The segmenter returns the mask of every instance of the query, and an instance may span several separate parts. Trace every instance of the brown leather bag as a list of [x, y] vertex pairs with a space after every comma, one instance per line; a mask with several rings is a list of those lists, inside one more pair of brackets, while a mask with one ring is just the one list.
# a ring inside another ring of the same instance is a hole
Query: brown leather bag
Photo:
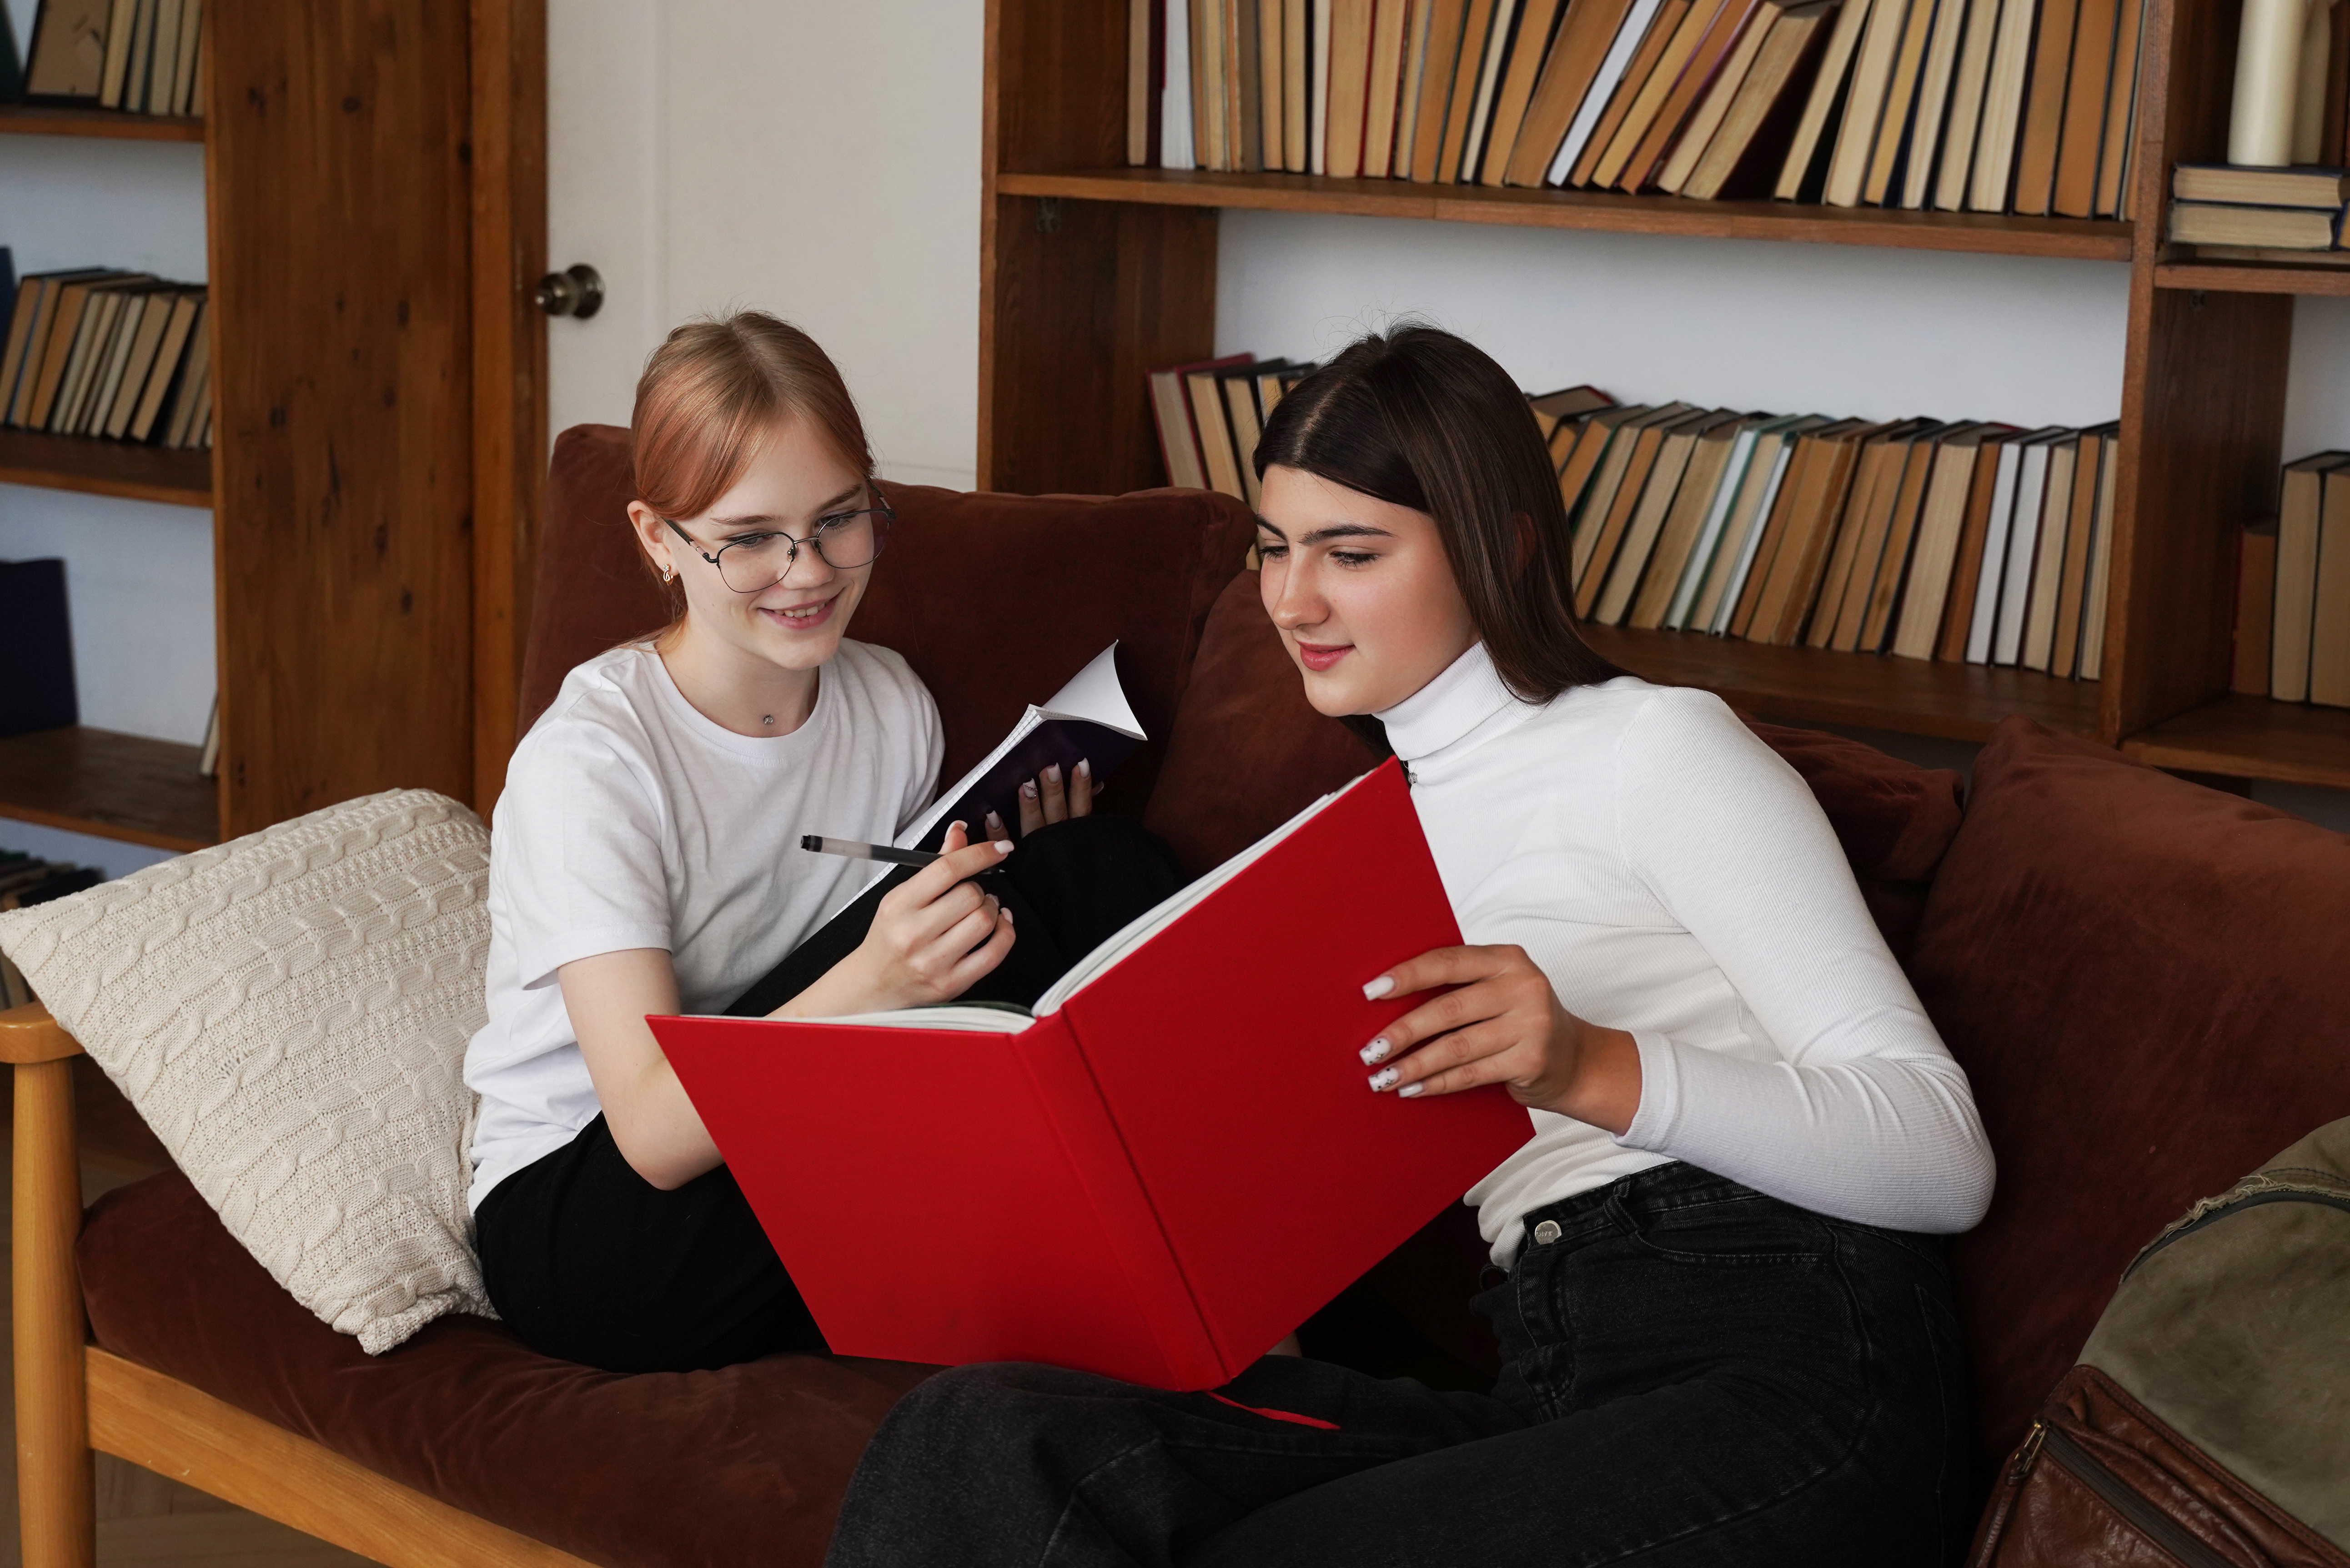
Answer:
[[2203, 1200], [2158, 1235], [2131, 1264], [2086, 1345], [2003, 1470], [1976, 1535], [1974, 1568], [2350, 1568], [2350, 1118], [2321, 1127], [2226, 1193]]

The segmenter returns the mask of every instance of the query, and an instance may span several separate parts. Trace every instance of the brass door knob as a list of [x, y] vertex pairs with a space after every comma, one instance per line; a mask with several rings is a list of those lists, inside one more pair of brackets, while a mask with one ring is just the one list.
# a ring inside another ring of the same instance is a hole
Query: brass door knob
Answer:
[[578, 264], [560, 272], [550, 272], [537, 283], [535, 297], [537, 307], [549, 316], [568, 316], [582, 321], [596, 315], [605, 300], [605, 285], [596, 269], [586, 264]]

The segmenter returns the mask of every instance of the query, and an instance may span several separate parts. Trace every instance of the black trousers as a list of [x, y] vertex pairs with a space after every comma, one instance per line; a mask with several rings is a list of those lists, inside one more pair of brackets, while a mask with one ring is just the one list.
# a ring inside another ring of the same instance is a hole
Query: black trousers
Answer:
[[878, 1431], [852, 1480], [827, 1563], [830, 1568], [1331, 1565], [1335, 1568], [1586, 1568], [1632, 1563], [1643, 1568], [1932, 1568], [1957, 1562], [1971, 1522], [1967, 1386], [1939, 1241], [1831, 1220], [1679, 1163], [1534, 1210], [1527, 1224], [1558, 1227], [1474, 1304], [1492, 1322], [1508, 1364], [1491, 1395], [1441, 1392], [1303, 1358], [1266, 1357], [1217, 1394], [1170, 1394], [1038, 1365], [972, 1366], [945, 1372], [907, 1395]]
[[[784, 1351], [824, 1352], [824, 1339], [732, 1175], [723, 1165], [671, 1191], [654, 1188], [627, 1164], [600, 1115], [568, 1143], [496, 1185], [476, 1212], [476, 1241], [488, 1292], [502, 1318], [535, 1350], [617, 1372], [708, 1369]], [[1185, 879], [1164, 846], [1129, 817], [1094, 815], [1048, 826], [1028, 836], [985, 885], [1014, 911], [1019, 938], [1007, 960], [965, 997], [1029, 1004], [1081, 956], [1180, 887]], [[910, 871], [874, 888], [822, 928], [727, 1010], [736, 1016], [762, 1016], [802, 991], [862, 942], [880, 898]]]

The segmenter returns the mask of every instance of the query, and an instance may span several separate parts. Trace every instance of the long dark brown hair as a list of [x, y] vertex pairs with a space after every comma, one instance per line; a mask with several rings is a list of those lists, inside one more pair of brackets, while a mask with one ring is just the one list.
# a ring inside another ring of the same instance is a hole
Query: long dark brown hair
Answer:
[[1574, 622], [1569, 524], [1544, 441], [1523, 392], [1493, 359], [1461, 337], [1426, 325], [1408, 324], [1362, 337], [1283, 397], [1267, 420], [1253, 460], [1260, 477], [1274, 465], [1297, 469], [1433, 518], [1471, 617], [1506, 686], [1523, 701], [1544, 703], [1574, 686], [1601, 681], [1624, 673], [1585, 644]]

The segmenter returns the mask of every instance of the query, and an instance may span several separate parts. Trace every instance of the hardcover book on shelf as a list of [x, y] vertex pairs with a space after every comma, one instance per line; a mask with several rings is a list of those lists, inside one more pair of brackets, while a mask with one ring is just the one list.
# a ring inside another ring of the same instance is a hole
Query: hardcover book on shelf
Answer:
[[1874, 0], [1847, 0], [1841, 5], [1782, 165], [1773, 194], [1782, 201], [1813, 201], [1824, 187], [1835, 144], [1841, 137], [1841, 117], [1851, 83], [1854, 61], [1873, 9]]
[[2169, 207], [2168, 238], [2175, 243], [2287, 249], [2330, 250], [2337, 245], [2344, 210], [2233, 205], [2174, 201]]
[[1249, 362], [1251, 356], [1240, 354], [1149, 372], [1148, 378], [1156, 430], [1170, 484], [1180, 488], [1210, 489], [1205, 456], [1192, 410], [1189, 376], [1198, 372], [1217, 370]]
[[1856, 567], [1851, 595], [1859, 600], [1858, 626], [1851, 643], [1838, 642], [1852, 651], [1884, 653], [1892, 632], [1893, 618], [1909, 579], [1915, 545], [1936, 455], [1943, 440], [1965, 427], [1946, 425], [1913, 439], [1904, 464], [1893, 508], [1880, 544], [1870, 555], [1867, 587], [1862, 590], [1860, 572]]
[[[1970, 0], [1954, 72], [1948, 113], [1933, 178], [1932, 206], [1939, 211], [1958, 212], [1967, 206], [1974, 157], [1977, 151], [1995, 44], [2000, 36], [2003, 10], [2002, 0]], [[2009, 6], [2025, 5], [2030, 0], [2006, 0]]]
[[1767, 195], [1782, 168], [1840, 9], [1839, 0], [1812, 0], [1809, 4], [1782, 6], [1779, 0], [1765, 0], [1765, 11], [1776, 11], [1752, 66], [1741, 80], [1718, 129], [1711, 135], [1679, 190], [1684, 195], [1702, 200]]
[[1849, 88], [1821, 200], [1828, 205], [1853, 206], [1859, 203], [1912, 5], [1931, 5], [1933, 0], [1874, 0], [1854, 63]]
[[1479, 182], [1490, 187], [1503, 184], [1530, 108], [1534, 88], [1555, 39], [1565, 7], [1561, 0], [1525, 0], [1517, 23], [1518, 35], [1511, 47], [1497, 89], [1487, 144], [1480, 165]]
[[1854, 420], [1825, 429], [1805, 443], [1816, 442], [1819, 450], [1803, 470], [1803, 483], [1786, 521], [1786, 535], [1775, 550], [1750, 639], [1790, 647], [1803, 641], [1820, 594], [1822, 581], [1854, 488], [1855, 476], [1866, 443], [1890, 427]]
[[1963, 656], [1967, 662], [1987, 664], [1993, 661], [2000, 605], [2005, 597], [2009, 547], [2014, 532], [2015, 496], [2021, 483], [2024, 450], [2034, 441], [2058, 433], [2062, 427], [2048, 427], [2015, 435], [2002, 444], [1994, 474], [1990, 513], [1985, 528], [1974, 600], [1969, 613]]
[[2094, 206], [2095, 216], [2110, 218], [2130, 216], [2126, 208], [2134, 161], [2132, 146], [2146, 15], [2143, 0], [2121, 0], [2116, 27], [2116, 57], [2107, 98]]
[[72, 651], [65, 561], [54, 557], [0, 563], [0, 667], [8, 677], [0, 682], [0, 737], [78, 724], [79, 720]]
[[1326, 159], [1331, 88], [1332, 0], [1314, 0], [1309, 25], [1310, 58], [1308, 89], [1307, 171], [1318, 176], [1329, 172]]
[[2181, 162], [2173, 170], [2172, 194], [2178, 201], [2262, 206], [2312, 208], [2338, 212], [2350, 202], [2350, 170], [2328, 167], [2262, 168]]
[[1312, 0], [1282, 0], [1282, 167], [1289, 172], [1305, 173], [1310, 168], [1309, 143], [1313, 123], [1312, 86], [1314, 78], [1312, 31], [1310, 14]]
[[1588, 148], [1578, 171], [1582, 182], [1600, 188], [1613, 188], [1622, 180], [1637, 151], [1663, 110], [1667, 99], [1709, 36], [1713, 23], [1725, 4], [1742, 4], [1744, 0], [1698, 0], [1674, 8], [1675, 23], [1668, 36], [1661, 26], [1657, 36], [1664, 40], [1662, 47], [1645, 62], [1636, 59], [1637, 81], [1629, 71], [1618, 93], [1626, 107], [1610, 130], [1603, 119], [1604, 142], [1595, 139], [1597, 151]]
[[2084, 431], [2074, 478], [2073, 499], [2057, 598], [2054, 633], [2048, 670], [2051, 674], [2069, 679], [2078, 673], [2084, 623], [2102, 502], [2109, 481], [2118, 426], [2101, 426]]
[[1918, 77], [1916, 109], [1904, 162], [1898, 203], [1904, 210], [1922, 210], [1929, 204], [1944, 127], [1948, 124], [1951, 84], [1957, 72], [1971, 7], [1966, 0], [1940, 0], [1936, 6], [1927, 51]]
[[1552, 161], [1630, 10], [1632, 0], [1575, 0], [1564, 10], [1552, 45], [1540, 71], [1503, 173], [1505, 183], [1531, 188], [1545, 183]]
[[1665, 431], [1636, 504], [1632, 506], [1591, 618], [1607, 625], [1623, 625], [1679, 496], [1701, 436], [1739, 416], [1729, 410], [1711, 410], [1675, 423]]
[[1928, 426], [1928, 421], [1910, 420], [1885, 426], [1863, 441], [1847, 500], [1833, 525], [1835, 532], [1814, 597], [1809, 625], [1802, 639], [1807, 647], [1825, 648], [1835, 645], [1849, 598], [1852, 607], [1851, 633], [1856, 635], [1860, 601], [1866, 597], [1866, 572], [1875, 566], [1872, 552], [1858, 591], [1854, 593], [1855, 568], [1866, 544], [1880, 545], [1892, 513], [1911, 438]]
[[1408, 155], [1399, 144], [1398, 152], [1399, 172], [1416, 182], [1433, 182], [1439, 178], [1451, 107], [1453, 83], [1464, 41], [1471, 0], [1421, 0], [1427, 14], [1424, 57], [1418, 70], [1419, 81]]
[[1616, 188], [1632, 193], [1653, 186], [1699, 109], [1703, 95], [1722, 73], [1756, 20], [1767, 12], [1760, 0], [1722, 0], [1679, 73], [1616, 181]]
[[2023, 116], [2017, 143], [2012, 210], [2020, 213], [2043, 216], [2050, 212], [2058, 139], [2064, 117], [2079, 0], [2040, 0], [2040, 13], [2030, 60]]
[[1578, 582], [1596, 537], [1596, 514], [1606, 504], [1586, 504], [1594, 493], [1595, 480], [1611, 452], [1626, 451], [1630, 438], [1617, 438], [1624, 426], [1657, 411], [1652, 405], [1618, 406], [1594, 413], [1585, 421], [1582, 435], [1560, 466], [1560, 493], [1573, 535], [1574, 554], [1572, 574]]
[[1690, 611], [1689, 628], [1721, 636], [1728, 633], [1757, 563], [1762, 559], [1766, 526], [1784, 486], [1800, 437], [1828, 423], [1822, 416], [1799, 416], [1774, 422], [1759, 433], [1742, 488], [1723, 525], [1723, 535]]
[[1679, 19], [1679, 10], [1666, 0], [1630, 0], [1544, 173], [1544, 182], [1556, 187], [1584, 182], [1577, 171], [1586, 169], [1613, 132], [1615, 120], [1628, 105], [1625, 79], [1631, 77], [1635, 85], [1644, 76], [1651, 37], [1659, 50]]
[[1128, 0], [1127, 68], [1127, 163], [1136, 167], [1155, 167], [1159, 161], [1159, 98], [1164, 76], [1164, 47], [1165, 0]]
[[1641, 629], [1659, 629], [1679, 593], [1691, 556], [1724, 488], [1731, 456], [1741, 437], [1755, 424], [1757, 416], [1727, 414], [1701, 428], [1633, 592], [1630, 603], [1618, 622]]
[[2089, 560], [2075, 679], [2095, 681], [2102, 676], [2102, 657], [2109, 603], [2112, 550], [2118, 483], [2118, 422], [2104, 428], [2112, 432], [2105, 437], [2105, 458], [2095, 501], [2095, 529]]
[[2109, 92], [2114, 79], [2116, 34], [2120, 19], [2118, 0], [2079, 0], [2071, 72], [2057, 153], [2050, 210], [2060, 215], [2087, 218], [2095, 210], [2098, 171]]
[[1489, 27], [1485, 55], [1477, 73], [1475, 92], [1466, 129], [1461, 167], [1457, 177], [1462, 184], [1479, 182], [1503, 75], [1527, 0], [1495, 0], [1494, 12]]
[[1596, 487], [1586, 505], [1586, 527], [1595, 527], [1589, 558], [1578, 565], [1575, 607], [1578, 617], [1592, 618], [1608, 581], [1626, 535], [1638, 513], [1667, 436], [1685, 425], [1711, 418], [1709, 411], [1676, 403], [1633, 422], [1618, 433], [1622, 461], [1612, 452], [1598, 477], [1599, 485], [1613, 491], [1603, 502]]
[[1165, 67], [1160, 94], [1160, 166], [1173, 170], [1189, 170], [1198, 167], [1193, 125], [1193, 71], [1191, 55], [1191, 0], [1164, 0], [1164, 16], [1159, 31], [1164, 48]]
[[1276, 171], [1284, 168], [1285, 129], [1284, 108], [1286, 95], [1285, 10], [1284, 0], [1256, 0], [1258, 142], [1263, 169]]
[[1365, 142], [1366, 90], [1370, 65], [1373, 0], [1327, 0], [1329, 32], [1326, 172], [1333, 178], [1357, 178], [1362, 173]]
[[2308, 693], [2311, 702], [2334, 707], [2350, 707], [2350, 467], [2337, 465], [2323, 472], [2312, 628]]
[[1227, 410], [1221, 391], [1220, 376], [1224, 369], [1249, 363], [1250, 356], [1242, 355], [1222, 363], [1190, 369], [1182, 376], [1208, 487], [1238, 499], [1245, 499]]
[[1928, 45], [1940, 6], [1933, 0], [1913, 0], [1902, 30], [1877, 130], [1862, 187], [1862, 201], [1869, 205], [1883, 205], [1897, 196], [1894, 180], [1898, 166], [1908, 150]]
[[[2018, 133], [2022, 121], [2025, 86], [2033, 66], [2033, 44], [2042, 0], [2004, 0], [1985, 88], [1967, 203], [1969, 210], [1995, 213], [2006, 211], [2013, 182]], [[2066, 0], [2043, 0], [2048, 5], [2064, 4]]]
[[1901, 657], [1926, 659], [1959, 657], [1963, 649], [1963, 624], [1960, 626], [1958, 649], [1952, 649], [1943, 633], [1953, 607], [1970, 607], [1974, 574], [1980, 568], [1981, 524], [1988, 519], [1990, 482], [1997, 461], [1996, 444], [2008, 430], [1998, 425], [1975, 425], [1953, 433], [1938, 445], [1913, 556], [1910, 581], [1888, 652]]
[[2041, 577], [2041, 540], [2048, 520], [2049, 478], [2059, 452], [2070, 452], [2065, 445], [2076, 432], [2061, 428], [2052, 434], [2036, 436], [2026, 442], [2019, 470], [1993, 642], [1991, 663], [2012, 667], [2022, 662], [2026, 643], [2033, 597]]
[[25, 99], [36, 104], [97, 105], [104, 87], [108, 35], [113, 9], [112, 0], [43, 0], [35, 15], [25, 71]]
[[185, 375], [185, 369], [197, 343], [205, 338], [206, 297], [203, 288], [187, 288], [179, 293], [158, 350], [157, 358], [126, 430], [126, 439], [140, 441], [151, 441], [159, 434], [169, 400]]
[[1408, 42], [1407, 28], [1415, 7], [1407, 0], [1378, 0], [1372, 22], [1366, 98], [1361, 173], [1366, 178], [1388, 178], [1393, 171], [1398, 119], [1404, 92]]
[[[1391, 760], [1143, 917], [1077, 963], [1029, 1012], [953, 1005], [831, 1020], [653, 1018], [651, 1025], [835, 1353], [944, 1362], [1035, 1359], [1175, 1389], [1210, 1388], [1236, 1375], [1528, 1139], [1528, 1115], [1496, 1086], [1420, 1101], [1365, 1093], [1354, 1047], [1419, 998], [1363, 1002], [1360, 985], [1385, 966], [1460, 938], [1398, 763]], [[920, 1250], [878, 1244], [869, 1216], [932, 1199], [956, 1194], [956, 1222]], [[1347, 941], [1294, 943], [1299, 888], [1349, 911]], [[1282, 965], [1230, 965], [1233, 952], [1287, 951]], [[1197, 997], [1200, 973], [1222, 974], [1212, 1004]], [[1216, 1028], [1183, 1027], [1204, 1006], [1220, 1021]], [[1366, 1199], [1362, 1173], [1376, 1170], [1378, 1194]]]
[[2272, 619], [2276, 583], [2278, 524], [2273, 517], [2247, 524], [2238, 536], [2236, 614], [2234, 621], [2230, 691], [2267, 698], [2271, 691]]
[[1662, 628], [1678, 630], [1689, 627], [1694, 605], [1744, 486], [1745, 477], [1762, 431], [1783, 421], [1758, 413], [1741, 422], [1724, 456], [1721, 474], [1685, 558], [1660, 620]]
[[1434, 29], [1432, 0], [1409, 0], [1406, 7], [1402, 66], [1394, 122], [1390, 137], [1388, 174], [1400, 181], [1411, 178], [1420, 107], [1426, 88]]
[[1615, 406], [1615, 399], [1593, 386], [1585, 384], [1529, 397], [1528, 403], [1547, 441], [1556, 427], [1564, 421]]
[[2278, 701], [2298, 702], [2309, 698], [2321, 531], [2324, 476], [2334, 468], [2350, 462], [2350, 452], [2321, 452], [2285, 465], [2282, 478], [2276, 544], [2275, 590], [2272, 620], [2271, 695]]

